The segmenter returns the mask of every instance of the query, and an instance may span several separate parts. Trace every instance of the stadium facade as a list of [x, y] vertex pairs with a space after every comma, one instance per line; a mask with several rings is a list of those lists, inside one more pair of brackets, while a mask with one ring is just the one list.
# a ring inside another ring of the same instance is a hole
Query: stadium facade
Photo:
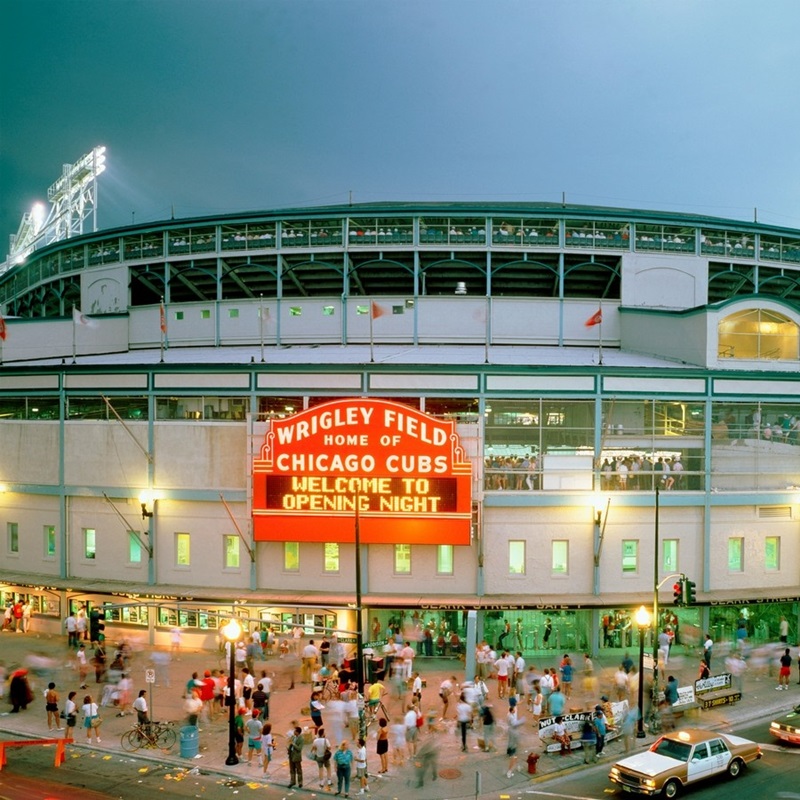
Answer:
[[[199, 643], [216, 636], [217, 620], [231, 613], [281, 623], [354, 630], [357, 512], [341, 496], [372, 492], [393, 519], [371, 518], [365, 500], [359, 568], [365, 618], [382, 625], [411, 623], [463, 634], [466, 611], [477, 609], [480, 632], [497, 639], [506, 619], [519, 630], [522, 650], [539, 649], [549, 622], [554, 647], [576, 650], [632, 643], [631, 610], [650, 601], [659, 582], [661, 603], [677, 616], [687, 640], [707, 628], [716, 639], [733, 638], [742, 611], [753, 639], [772, 638], [781, 613], [797, 628], [800, 596], [800, 231], [703, 216], [562, 204], [388, 203], [268, 211], [150, 223], [74, 236], [34, 251], [0, 276], [0, 300], [5, 324], [0, 373], [0, 479], [3, 483], [2, 600], [29, 599], [42, 624], [56, 630], [68, 610], [87, 602], [106, 606], [109, 627], [160, 642], [177, 623]], [[370, 406], [402, 426], [405, 483], [325, 483], [333, 455], [360, 457], [357, 476], [378, 456], [379, 431], [368, 429]], [[278, 428], [295, 418], [328, 427], [325, 460], [294, 442], [289, 471], [308, 475], [282, 478], [281, 513], [258, 516], [275, 499], [260, 473]], [[455, 485], [424, 475], [425, 455], [445, 426], [458, 500], [424, 498]], [[673, 577], [682, 573], [697, 582], [697, 607], [671, 609]]]

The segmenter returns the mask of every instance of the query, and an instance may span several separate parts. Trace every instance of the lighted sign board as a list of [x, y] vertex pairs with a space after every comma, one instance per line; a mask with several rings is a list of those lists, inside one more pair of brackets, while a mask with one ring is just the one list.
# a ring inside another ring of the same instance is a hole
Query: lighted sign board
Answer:
[[413, 543], [469, 545], [471, 536], [471, 469], [452, 421], [437, 419], [401, 404], [377, 399], [348, 399], [325, 403], [285, 419], [271, 421], [259, 455], [253, 461], [253, 513], [255, 540], [265, 541], [353, 542], [357, 523], [362, 543]]

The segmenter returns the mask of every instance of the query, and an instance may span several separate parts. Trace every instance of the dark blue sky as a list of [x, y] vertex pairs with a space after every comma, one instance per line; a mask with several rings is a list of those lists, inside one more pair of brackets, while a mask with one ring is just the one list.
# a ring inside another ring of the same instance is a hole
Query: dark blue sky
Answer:
[[0, 256], [21, 217], [60, 175], [61, 167], [100, 144], [108, 146], [108, 171], [100, 178], [100, 227], [166, 218], [240, 210], [342, 202], [384, 200], [560, 200], [562, 190], [572, 202], [699, 212], [750, 220], [757, 206], [760, 220], [800, 228], [799, 4], [794, 0], [703, 2], [698, 1], [496, 0], [318, 0], [8, 0], [0, 5]]

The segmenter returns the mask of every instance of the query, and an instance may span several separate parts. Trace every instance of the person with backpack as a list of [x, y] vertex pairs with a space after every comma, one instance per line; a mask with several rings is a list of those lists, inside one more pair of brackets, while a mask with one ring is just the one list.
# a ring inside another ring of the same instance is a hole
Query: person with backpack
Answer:
[[290, 771], [290, 783], [288, 788], [293, 788], [296, 784], [298, 788], [302, 788], [303, 784], [302, 762], [303, 748], [303, 738], [302, 729], [298, 726], [294, 728], [293, 735], [289, 738], [288, 747], [288, 756]]

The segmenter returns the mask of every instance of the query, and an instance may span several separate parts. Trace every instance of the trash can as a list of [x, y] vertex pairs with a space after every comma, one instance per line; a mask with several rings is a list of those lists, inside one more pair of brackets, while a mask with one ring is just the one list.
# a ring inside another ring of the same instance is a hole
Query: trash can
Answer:
[[527, 759], [528, 774], [536, 774], [537, 770], [537, 763], [540, 757], [538, 753], [530, 752]]
[[199, 753], [199, 739], [197, 726], [185, 726], [180, 729], [179, 741], [180, 743], [180, 756], [184, 758], [193, 758]]

